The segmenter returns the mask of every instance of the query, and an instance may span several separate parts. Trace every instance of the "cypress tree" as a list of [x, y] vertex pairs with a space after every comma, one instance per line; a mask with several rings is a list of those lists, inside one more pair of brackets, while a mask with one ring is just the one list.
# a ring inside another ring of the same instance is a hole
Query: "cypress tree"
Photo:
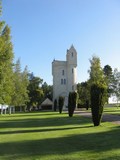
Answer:
[[57, 109], [57, 99], [55, 99], [54, 102], [54, 111], [58, 110]]
[[93, 84], [91, 87], [91, 92], [90, 90], [91, 98], [91, 104], [92, 118], [94, 125], [95, 126], [99, 126], [102, 118], [103, 109], [105, 101], [105, 88], [104, 86], [100, 86], [96, 84]]
[[94, 56], [93, 56], [92, 60], [90, 60], [91, 65], [89, 73], [90, 73], [89, 86], [90, 84], [90, 94], [91, 104], [92, 118], [94, 125], [95, 126], [101, 125], [100, 124], [101, 120], [103, 111], [103, 108], [106, 101], [107, 91], [107, 85], [106, 83], [104, 74], [100, 64], [100, 59], [98, 57]]
[[64, 97], [60, 96], [58, 101], [59, 113], [61, 114], [63, 109], [64, 101]]
[[76, 108], [77, 98], [77, 93], [75, 92], [71, 92], [69, 93], [68, 102], [68, 111], [69, 117], [72, 117], [75, 109]]

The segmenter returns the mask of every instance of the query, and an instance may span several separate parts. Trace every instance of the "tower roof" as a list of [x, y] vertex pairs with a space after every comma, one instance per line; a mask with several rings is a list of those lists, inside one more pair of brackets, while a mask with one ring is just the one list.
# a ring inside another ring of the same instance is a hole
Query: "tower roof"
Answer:
[[70, 48], [70, 49], [67, 50], [67, 52], [71, 51], [72, 53], [73, 51], [77, 53], [75, 48], [73, 44], [72, 44]]
[[70, 48], [74, 48], [74, 47], [73, 43]]

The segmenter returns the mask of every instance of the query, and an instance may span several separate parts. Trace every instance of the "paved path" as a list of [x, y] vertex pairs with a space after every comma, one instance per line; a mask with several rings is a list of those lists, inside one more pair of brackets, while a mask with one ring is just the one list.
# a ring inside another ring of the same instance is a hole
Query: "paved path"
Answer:
[[[104, 112], [102, 120], [104, 123], [106, 121], [111, 122], [117, 124], [119, 124], [120, 126], [120, 116], [119, 115], [105, 114]], [[75, 113], [85, 117], [91, 118], [91, 113], [84, 111], [76, 111]]]

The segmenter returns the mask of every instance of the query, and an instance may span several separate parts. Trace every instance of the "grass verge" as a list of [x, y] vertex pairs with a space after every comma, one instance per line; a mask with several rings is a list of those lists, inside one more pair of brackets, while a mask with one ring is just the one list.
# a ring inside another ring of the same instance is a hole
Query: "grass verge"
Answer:
[[106, 122], [102, 123], [100, 127], [93, 127], [91, 119], [84, 118], [78, 115], [74, 115], [74, 117], [69, 118], [67, 113], [62, 114], [51, 112], [41, 112], [37, 113], [26, 113], [10, 115], [6, 115], [0, 116], [0, 160], [11, 160], [15, 159], [16, 160], [89, 160], [120, 160], [120, 143], [119, 139], [120, 133], [120, 126], [110, 123]]

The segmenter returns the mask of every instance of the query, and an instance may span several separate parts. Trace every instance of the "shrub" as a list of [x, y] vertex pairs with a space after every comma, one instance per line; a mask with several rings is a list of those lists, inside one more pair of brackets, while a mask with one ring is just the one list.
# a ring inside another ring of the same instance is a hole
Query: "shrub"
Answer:
[[99, 126], [101, 121], [103, 111], [103, 107], [105, 103], [105, 91], [106, 89], [102, 86], [96, 85], [98, 84], [93, 84], [91, 87], [91, 93], [90, 91], [91, 95], [91, 104], [92, 118], [94, 125], [95, 126]]
[[64, 97], [60, 96], [58, 101], [59, 113], [62, 113], [64, 102]]
[[76, 107], [77, 97], [77, 93], [75, 92], [71, 92], [69, 93], [68, 102], [68, 109], [69, 117], [72, 117], [75, 109]]
[[55, 99], [54, 102], [54, 111], [58, 110], [57, 109], [57, 99]]

